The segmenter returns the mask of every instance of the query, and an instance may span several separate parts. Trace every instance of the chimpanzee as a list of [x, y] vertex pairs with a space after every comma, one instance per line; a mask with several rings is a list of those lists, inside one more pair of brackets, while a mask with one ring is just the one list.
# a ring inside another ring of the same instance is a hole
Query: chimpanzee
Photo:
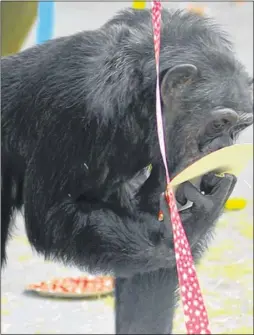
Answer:
[[[156, 75], [151, 14], [149, 10], [138, 11], [126, 9], [98, 29], [56, 39], [2, 59], [2, 262], [6, 259], [6, 243], [14, 210], [23, 206], [27, 236], [33, 248], [47, 259], [57, 260], [94, 273], [105, 272], [116, 276], [116, 334], [171, 334], [172, 321], [177, 300], [177, 278], [171, 229], [163, 193], [165, 186], [164, 170], [157, 137], [155, 103]], [[251, 80], [240, 62], [236, 58], [229, 39], [212, 20], [189, 12], [164, 10], [162, 14], [160, 69], [160, 83], [169, 172], [172, 178], [192, 162], [213, 151], [233, 144], [238, 134], [253, 122], [253, 104], [251, 96]], [[190, 199], [194, 206], [181, 212], [181, 217], [195, 260], [199, 260], [211, 236], [216, 222], [236, 182], [235, 176], [227, 174], [222, 178], [211, 173], [203, 177], [200, 189], [186, 181], [178, 190], [177, 199], [181, 205]], [[166, 217], [162, 223], [157, 220], [160, 205]], [[152, 169], [148, 177], [146, 169], [151, 163]]]

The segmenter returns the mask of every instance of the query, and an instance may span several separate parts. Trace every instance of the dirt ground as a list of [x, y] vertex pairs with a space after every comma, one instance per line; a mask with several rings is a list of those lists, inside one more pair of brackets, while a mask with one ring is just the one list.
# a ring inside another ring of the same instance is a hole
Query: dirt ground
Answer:
[[[101, 333], [114, 334], [113, 309], [113, 298], [109, 298], [91, 301], [81, 300], [73, 301], [44, 299], [23, 294], [24, 288], [30, 283], [55, 277], [80, 274], [80, 272], [73, 269], [64, 268], [57, 264], [46, 262], [31, 251], [24, 233], [23, 218], [18, 215], [16, 224], [15, 237], [9, 244], [8, 252], [9, 256], [9, 263], [2, 275], [1, 320], [1, 334], [96, 334]], [[198, 269], [199, 278], [208, 310], [213, 334], [253, 334], [253, 185], [253, 168], [251, 163], [242, 174], [237, 185], [234, 195], [244, 197], [248, 200], [248, 206], [244, 211], [226, 213], [220, 221], [217, 230], [217, 236]], [[239, 57], [246, 66], [250, 73], [253, 73], [253, 3], [234, 4], [222, 2], [206, 3], [198, 3], [204, 7], [208, 14], [213, 16], [228, 30], [236, 44], [236, 49]], [[95, 29], [113, 15], [117, 10], [131, 5], [131, 3], [117, 2], [56, 2], [56, 13], [55, 36], [68, 35], [84, 29]], [[185, 334], [181, 309], [179, 308], [175, 321], [174, 334]], [[241, 138], [240, 142], [253, 142], [253, 129], [249, 129]], [[33, 29], [25, 44], [25, 48], [35, 43], [35, 29]], [[184, 7], [188, 3], [171, 3], [163, 2], [165, 7]]]

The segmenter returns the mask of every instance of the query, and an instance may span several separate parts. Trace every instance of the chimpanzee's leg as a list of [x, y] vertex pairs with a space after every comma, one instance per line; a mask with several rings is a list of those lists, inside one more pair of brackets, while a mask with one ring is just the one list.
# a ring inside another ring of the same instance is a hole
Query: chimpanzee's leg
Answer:
[[117, 278], [116, 281], [116, 334], [171, 334], [174, 312], [176, 304], [176, 298], [177, 278], [176, 269], [161, 269], [154, 272], [139, 274], [129, 278]]

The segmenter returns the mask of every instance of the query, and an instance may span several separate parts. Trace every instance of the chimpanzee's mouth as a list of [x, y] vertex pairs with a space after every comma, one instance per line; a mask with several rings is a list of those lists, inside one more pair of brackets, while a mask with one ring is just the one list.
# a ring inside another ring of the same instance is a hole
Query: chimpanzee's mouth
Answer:
[[[198, 146], [197, 154], [188, 159], [184, 159], [184, 162], [178, 166], [171, 178], [173, 179], [177, 174], [179, 174], [185, 169], [197, 161], [210, 154], [213, 152], [217, 151], [226, 147], [228, 147], [234, 144], [234, 142], [232, 139], [227, 141], [222, 141], [221, 139], [215, 138], [215, 139], [209, 142], [202, 146]], [[179, 187], [176, 191], [176, 198], [178, 205], [178, 210], [181, 211], [187, 209], [192, 206], [192, 202], [191, 202], [186, 199], [185, 200], [181, 199], [181, 191], [179, 194]], [[202, 181], [204, 176], [205, 175], [201, 176], [195, 180], [195, 187], [199, 189], [199, 190], [202, 194], [206, 194], [210, 193], [210, 189], [208, 189], [202, 188]]]
[[199, 150], [203, 157], [214, 152], [226, 147], [233, 145], [235, 141], [229, 136], [228, 135], [224, 135], [213, 139], [212, 141], [208, 141], [204, 143], [199, 143]]
[[227, 136], [228, 137], [222, 138], [224, 139], [219, 138], [215, 138], [215, 139], [203, 145], [198, 145], [198, 149], [195, 153], [197, 154], [191, 156], [186, 159], [186, 157], [184, 157], [184, 158], [171, 175], [171, 180], [175, 177], [188, 167], [197, 161], [210, 154], [213, 152], [217, 151], [226, 147], [230, 146], [234, 144], [233, 140]]

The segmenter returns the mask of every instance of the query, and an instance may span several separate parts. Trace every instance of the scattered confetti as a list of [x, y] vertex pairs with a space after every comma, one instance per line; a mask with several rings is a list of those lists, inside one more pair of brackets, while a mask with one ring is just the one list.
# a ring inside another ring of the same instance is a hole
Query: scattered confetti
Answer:
[[104, 297], [103, 301], [106, 305], [111, 307], [113, 308], [115, 304], [115, 300], [114, 297], [110, 296], [109, 296], [105, 298]]
[[1, 297], [1, 305], [7, 304], [8, 302], [8, 301], [7, 297]]
[[203, 15], [205, 14], [205, 7], [201, 6], [194, 5], [190, 5], [186, 8], [190, 11], [202, 16]]
[[21, 262], [26, 262], [32, 259], [32, 256], [28, 254], [26, 255], [21, 255], [18, 257], [18, 261]]
[[241, 210], [245, 208], [247, 204], [247, 200], [243, 198], [231, 198], [226, 202], [225, 207], [225, 209], [230, 210]]
[[146, 1], [133, 1], [133, 8], [135, 9], [142, 10], [140, 9], [145, 9], [146, 7]]
[[13, 239], [19, 243], [25, 245], [29, 245], [29, 243], [27, 237], [25, 236], [19, 235], [21, 236], [15, 236]]
[[242, 224], [240, 228], [239, 229], [240, 233], [242, 236], [247, 238], [253, 240], [253, 235], [254, 237], [253, 230], [253, 222], [252, 224], [248, 222], [242, 222]]

